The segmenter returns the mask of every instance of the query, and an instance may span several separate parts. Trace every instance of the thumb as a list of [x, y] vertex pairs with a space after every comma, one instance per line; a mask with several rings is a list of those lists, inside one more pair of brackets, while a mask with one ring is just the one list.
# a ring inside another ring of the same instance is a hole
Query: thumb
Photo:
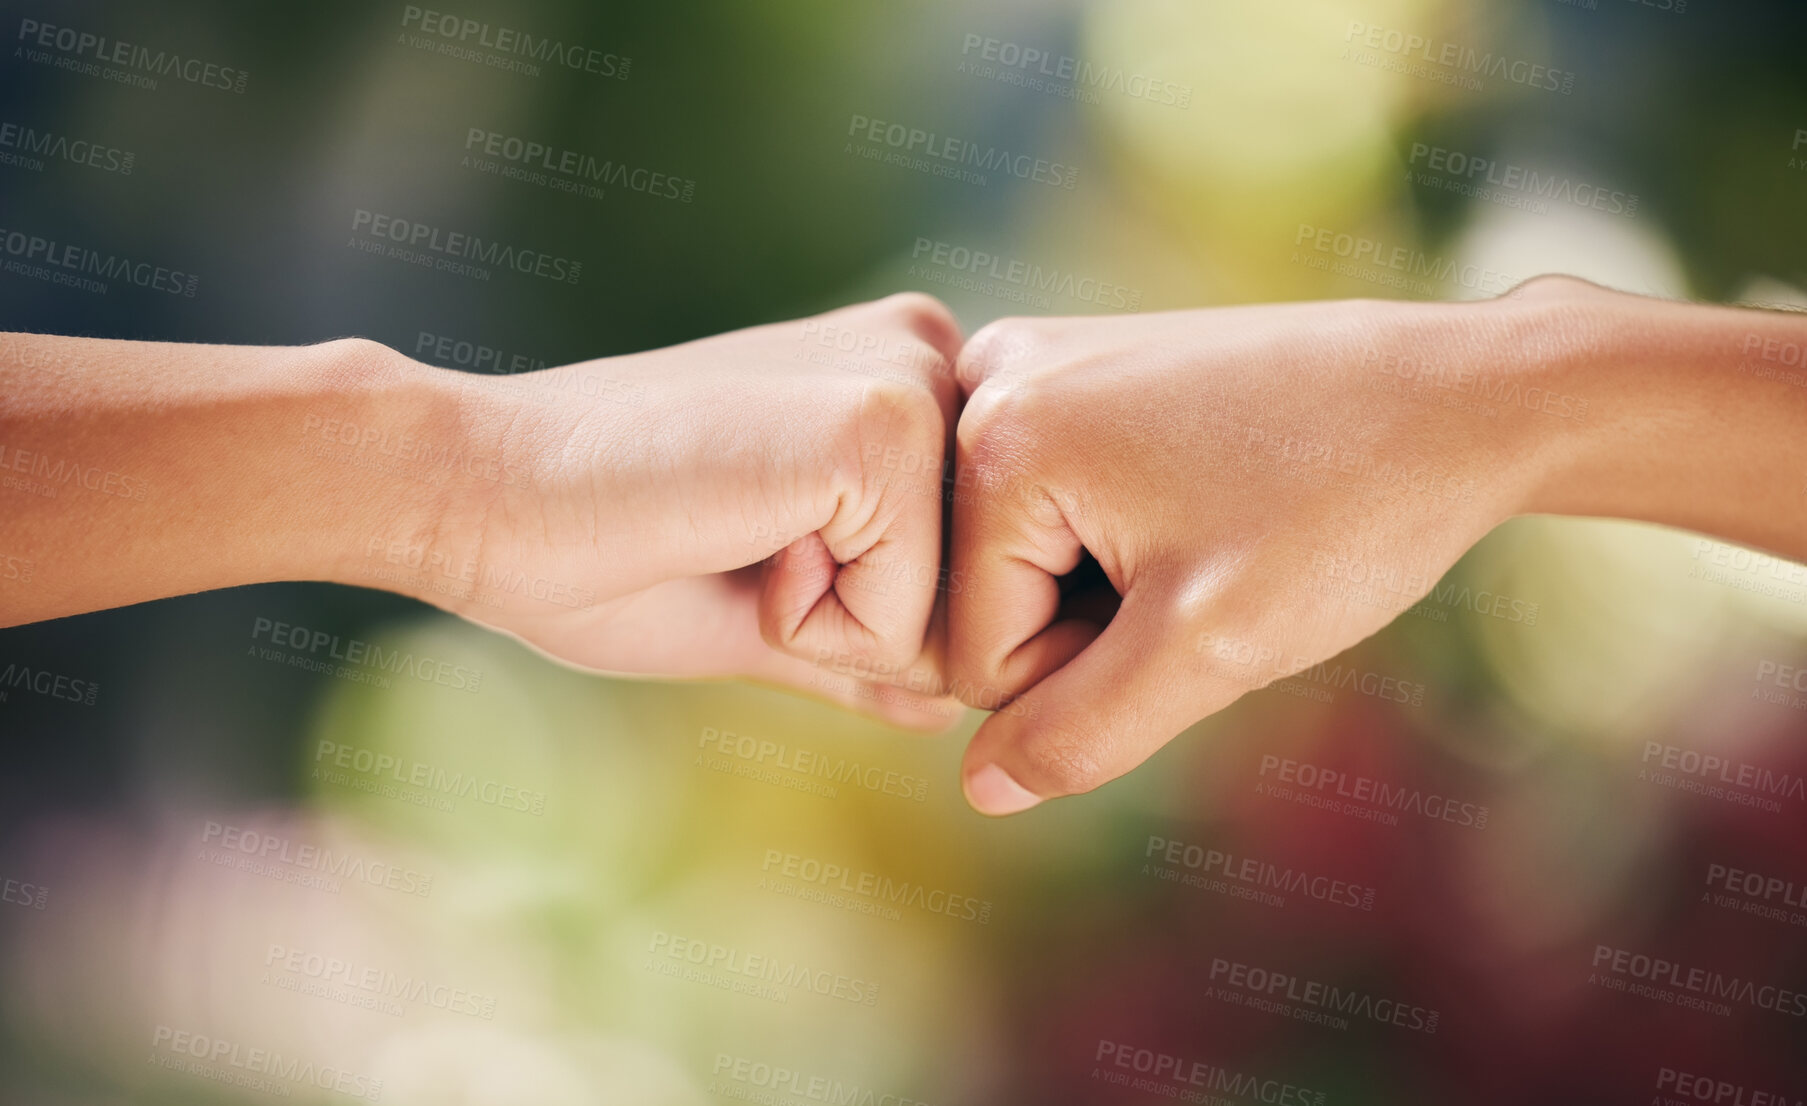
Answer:
[[1210, 674], [1197, 651], [1196, 620], [1184, 616], [1184, 606], [1160, 590], [1131, 588], [1115, 617], [1086, 648], [989, 718], [978, 730], [965, 753], [961, 784], [970, 804], [982, 814], [1005, 815], [1028, 809], [1045, 799], [1089, 791], [1137, 766], [1188, 726], [1236, 699], [1250, 687]]

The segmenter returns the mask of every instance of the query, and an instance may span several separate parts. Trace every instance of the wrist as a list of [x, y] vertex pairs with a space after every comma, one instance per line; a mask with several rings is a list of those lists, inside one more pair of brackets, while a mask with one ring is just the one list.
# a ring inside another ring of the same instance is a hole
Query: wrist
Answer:
[[1572, 301], [1566, 282], [1544, 278], [1496, 300], [1455, 303], [1365, 302], [1369, 336], [1360, 368], [1364, 386], [1386, 394], [1391, 412], [1373, 416], [1393, 425], [1405, 451], [1443, 475], [1442, 485], [1463, 491], [1451, 501], [1460, 507], [1461, 524], [1475, 540], [1513, 515], [1548, 510], [1546, 500], [1588, 445], [1597, 427], [1599, 381], [1590, 377], [1591, 321]]
[[306, 397], [286, 436], [305, 471], [303, 486], [318, 490], [321, 510], [310, 557], [323, 570], [313, 575], [336, 582], [393, 591], [457, 610], [458, 589], [444, 586], [448, 567], [456, 578], [451, 546], [486, 513], [485, 449], [481, 440], [484, 420], [470, 417], [471, 383], [460, 373], [422, 364], [375, 342], [349, 338], [309, 348], [316, 357], [312, 372], [304, 374]]
[[1631, 296], [1565, 276], [1541, 276], [1494, 300], [1458, 305], [1466, 315], [1461, 340], [1483, 383], [1481, 395], [1495, 421], [1495, 455], [1491, 461], [1502, 495], [1500, 520], [1532, 513], [1599, 514], [1591, 500], [1603, 489], [1598, 478], [1621, 458], [1637, 416], [1625, 403], [1628, 371], [1620, 347], [1630, 318]]
[[342, 507], [345, 521], [333, 528], [331, 563], [335, 581], [395, 591], [481, 622], [496, 624], [591, 605], [598, 597], [599, 579], [573, 565], [573, 554], [596, 543], [599, 522], [592, 514], [605, 435], [585, 418], [589, 396], [602, 378], [593, 369], [506, 377], [434, 368], [372, 343], [352, 342], [332, 357], [347, 385], [330, 388], [328, 396], [356, 396], [341, 414], [326, 401], [308, 429], [326, 447], [321, 460], [374, 477], [351, 488]]

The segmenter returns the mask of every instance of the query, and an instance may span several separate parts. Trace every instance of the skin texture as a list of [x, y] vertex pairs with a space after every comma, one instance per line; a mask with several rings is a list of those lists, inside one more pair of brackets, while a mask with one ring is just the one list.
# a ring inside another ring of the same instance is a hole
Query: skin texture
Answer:
[[[557, 657], [590, 669], [671, 676], [750, 675], [859, 702], [904, 725], [944, 727], [960, 717], [957, 704], [897, 684], [923, 653], [936, 603], [943, 528], [937, 479], [906, 480], [885, 460], [908, 456], [938, 475], [960, 399], [951, 368], [962, 339], [951, 315], [934, 299], [909, 293], [806, 320], [752, 328], [673, 347], [576, 366], [609, 382], [604, 392], [631, 400], [485, 412], [483, 436], [531, 478], [531, 489], [499, 483], [453, 509], [452, 541], [480, 548], [482, 561], [526, 566], [554, 581], [596, 581], [596, 605], [574, 612], [555, 603], [520, 603], [498, 612], [469, 601], [452, 601], [449, 609], [518, 636]], [[940, 680], [919, 677], [913, 687], [938, 693]]]
[[[1227, 308], [1136, 316], [999, 320], [973, 336], [958, 367], [968, 397], [957, 431], [957, 463], [979, 491], [955, 504], [951, 563], [973, 594], [950, 609], [949, 659], [955, 686], [997, 685], [1013, 704], [982, 725], [966, 754], [962, 777], [969, 800], [987, 814], [1017, 813], [1046, 798], [1087, 791], [1133, 768], [1182, 730], [1248, 692], [1332, 657], [1374, 633], [1423, 596], [1469, 547], [1510, 516], [1530, 512], [1607, 515], [1687, 526], [1798, 556], [1807, 553], [1807, 531], [1790, 480], [1750, 480], [1756, 472], [1807, 472], [1807, 404], [1797, 390], [1738, 371], [1772, 340], [1802, 342], [1807, 328], [1790, 316], [1665, 303], [1607, 291], [1571, 278], [1542, 278], [1494, 302], [1454, 305], [1359, 301]], [[1397, 590], [1351, 589], [1353, 567], [1385, 574]]]
[[[1796, 315], [1656, 301], [1546, 276], [1494, 301], [1454, 305], [1351, 300], [1104, 317], [999, 320], [965, 343], [942, 305], [915, 293], [658, 350], [499, 379], [435, 369], [359, 339], [295, 348], [197, 346], [0, 333], [0, 624], [15, 624], [243, 583], [311, 578], [388, 589], [432, 602], [583, 668], [667, 677], [738, 676], [797, 687], [908, 726], [939, 729], [959, 720], [958, 702], [992, 711], [966, 752], [962, 784], [977, 810], [1002, 815], [1100, 786], [1240, 695], [1335, 656], [1406, 610], [1493, 526], [1520, 513], [1602, 515], [1680, 526], [1801, 558], [1806, 555], [1807, 392], [1787, 379], [1807, 344], [1807, 321]], [[941, 475], [951, 432], [956, 458], [950, 498]], [[1351, 590], [1356, 566], [1391, 586]]]
[[[375, 343], [351, 340], [297, 348], [173, 345], [12, 334], [0, 336], [0, 468], [36, 486], [1, 488], [0, 554], [35, 566], [28, 586], [0, 587], [0, 623], [14, 624], [235, 584], [291, 579], [330, 580], [403, 592], [513, 635], [559, 660], [589, 669], [662, 676], [737, 676], [785, 684], [915, 727], [945, 728], [963, 713], [917, 663], [936, 604], [943, 527], [938, 475], [960, 396], [950, 370], [961, 340], [953, 317], [933, 298], [909, 293], [807, 319], [763, 326], [663, 349], [501, 379], [425, 367]], [[901, 480], [896, 458], [907, 455], [936, 478]], [[917, 690], [895, 684], [915, 665]]]

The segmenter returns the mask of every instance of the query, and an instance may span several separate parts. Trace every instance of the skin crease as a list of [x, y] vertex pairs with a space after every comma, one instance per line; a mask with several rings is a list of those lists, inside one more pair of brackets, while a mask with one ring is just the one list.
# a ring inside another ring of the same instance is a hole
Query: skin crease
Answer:
[[[1506, 518], [1529, 512], [1609, 515], [1686, 526], [1799, 555], [1807, 552], [1807, 526], [1780, 480], [1751, 484], [1751, 471], [1807, 471], [1807, 404], [1788, 387], [1765, 388], [1736, 372], [1745, 339], [1758, 330], [1803, 341], [1803, 326], [1786, 316], [1645, 300], [1567, 278], [1540, 278], [1495, 301], [1462, 305], [1356, 301], [1223, 308], [1134, 316], [1000, 320], [972, 336], [957, 370], [968, 397], [957, 431], [957, 466], [981, 492], [955, 504], [951, 561], [973, 596], [950, 607], [949, 664], [955, 687], [990, 685], [1014, 699], [980, 728], [965, 755], [962, 783], [982, 813], [1013, 814], [1049, 797], [1085, 792], [1134, 768], [1182, 730], [1250, 691], [1340, 654], [1408, 609], [1475, 543]], [[1083, 553], [1094, 558], [1110, 589], [1062, 594]], [[1339, 564], [1403, 581], [1394, 588], [1355, 588]], [[1477, 381], [1516, 397], [1481, 411]]]
[[[938, 478], [959, 399], [951, 368], [961, 342], [958, 326], [943, 306], [927, 296], [905, 294], [806, 320], [751, 328], [669, 348], [579, 365], [650, 397], [643, 406], [601, 402], [536, 412], [534, 424], [491, 430], [488, 437], [545, 475], [531, 496], [495, 485], [455, 531], [480, 534], [485, 554], [507, 564], [536, 563], [553, 579], [600, 579], [607, 565], [606, 592], [585, 612], [532, 604], [499, 618], [481, 606], [463, 602], [449, 609], [521, 637], [552, 655], [591, 669], [661, 675], [746, 674], [832, 695], [906, 725], [943, 728], [959, 720], [960, 706], [943, 697], [930, 620], [940, 598], [934, 585], [941, 560], [942, 514]], [[905, 456], [934, 476], [903, 480], [895, 459]], [[866, 695], [855, 700], [833, 690], [857, 685]]]
[[[735, 676], [788, 685], [913, 728], [947, 728], [965, 709], [942, 695], [930, 627], [943, 539], [939, 474], [960, 395], [950, 369], [962, 341], [955, 319], [933, 298], [908, 292], [809, 319], [761, 326], [672, 347], [503, 379], [435, 369], [362, 339], [305, 347], [235, 347], [122, 342], [21, 334], [0, 336], [0, 462], [66, 461], [128, 475], [144, 499], [65, 488], [53, 497], [6, 489], [0, 552], [39, 565], [30, 587], [0, 589], [0, 624], [15, 624], [212, 588], [269, 580], [320, 579], [401, 591], [512, 635], [556, 659], [586, 669], [678, 677]], [[497, 574], [557, 586], [552, 600], [521, 587], [470, 587]], [[936, 478], [899, 480], [896, 458], [909, 454]], [[415, 445], [466, 459], [463, 467], [416, 460]]]
[[[587, 669], [675, 677], [737, 676], [792, 686], [914, 728], [946, 728], [968, 705], [993, 710], [966, 751], [962, 782], [975, 809], [1001, 815], [1093, 788], [1131, 769], [1188, 726], [1249, 691], [1342, 653], [1417, 601], [1472, 544], [1517, 513], [1603, 515], [1683, 527], [1802, 559], [1807, 549], [1798, 475], [1807, 471], [1807, 392], [1785, 379], [1783, 350], [1807, 348], [1805, 321], [1795, 315], [1649, 300], [1562, 277], [1542, 277], [1494, 301], [1448, 304], [1353, 300], [1098, 317], [998, 320], [967, 341], [939, 302], [912, 292], [818, 316], [507, 379], [435, 369], [362, 339], [302, 347], [227, 347], [0, 333], [0, 626], [247, 583], [310, 578], [401, 591], [512, 635], [554, 658]], [[943, 463], [951, 430], [956, 462], [945, 568]], [[1393, 583], [1353, 594], [1351, 564]]]

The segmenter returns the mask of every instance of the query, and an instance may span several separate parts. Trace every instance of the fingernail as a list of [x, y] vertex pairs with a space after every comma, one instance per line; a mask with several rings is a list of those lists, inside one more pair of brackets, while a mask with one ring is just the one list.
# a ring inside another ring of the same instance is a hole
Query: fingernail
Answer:
[[966, 778], [964, 789], [969, 803], [980, 813], [995, 816], [1015, 814], [1033, 807], [1042, 801], [1040, 797], [1027, 790], [993, 762], [984, 766]]

